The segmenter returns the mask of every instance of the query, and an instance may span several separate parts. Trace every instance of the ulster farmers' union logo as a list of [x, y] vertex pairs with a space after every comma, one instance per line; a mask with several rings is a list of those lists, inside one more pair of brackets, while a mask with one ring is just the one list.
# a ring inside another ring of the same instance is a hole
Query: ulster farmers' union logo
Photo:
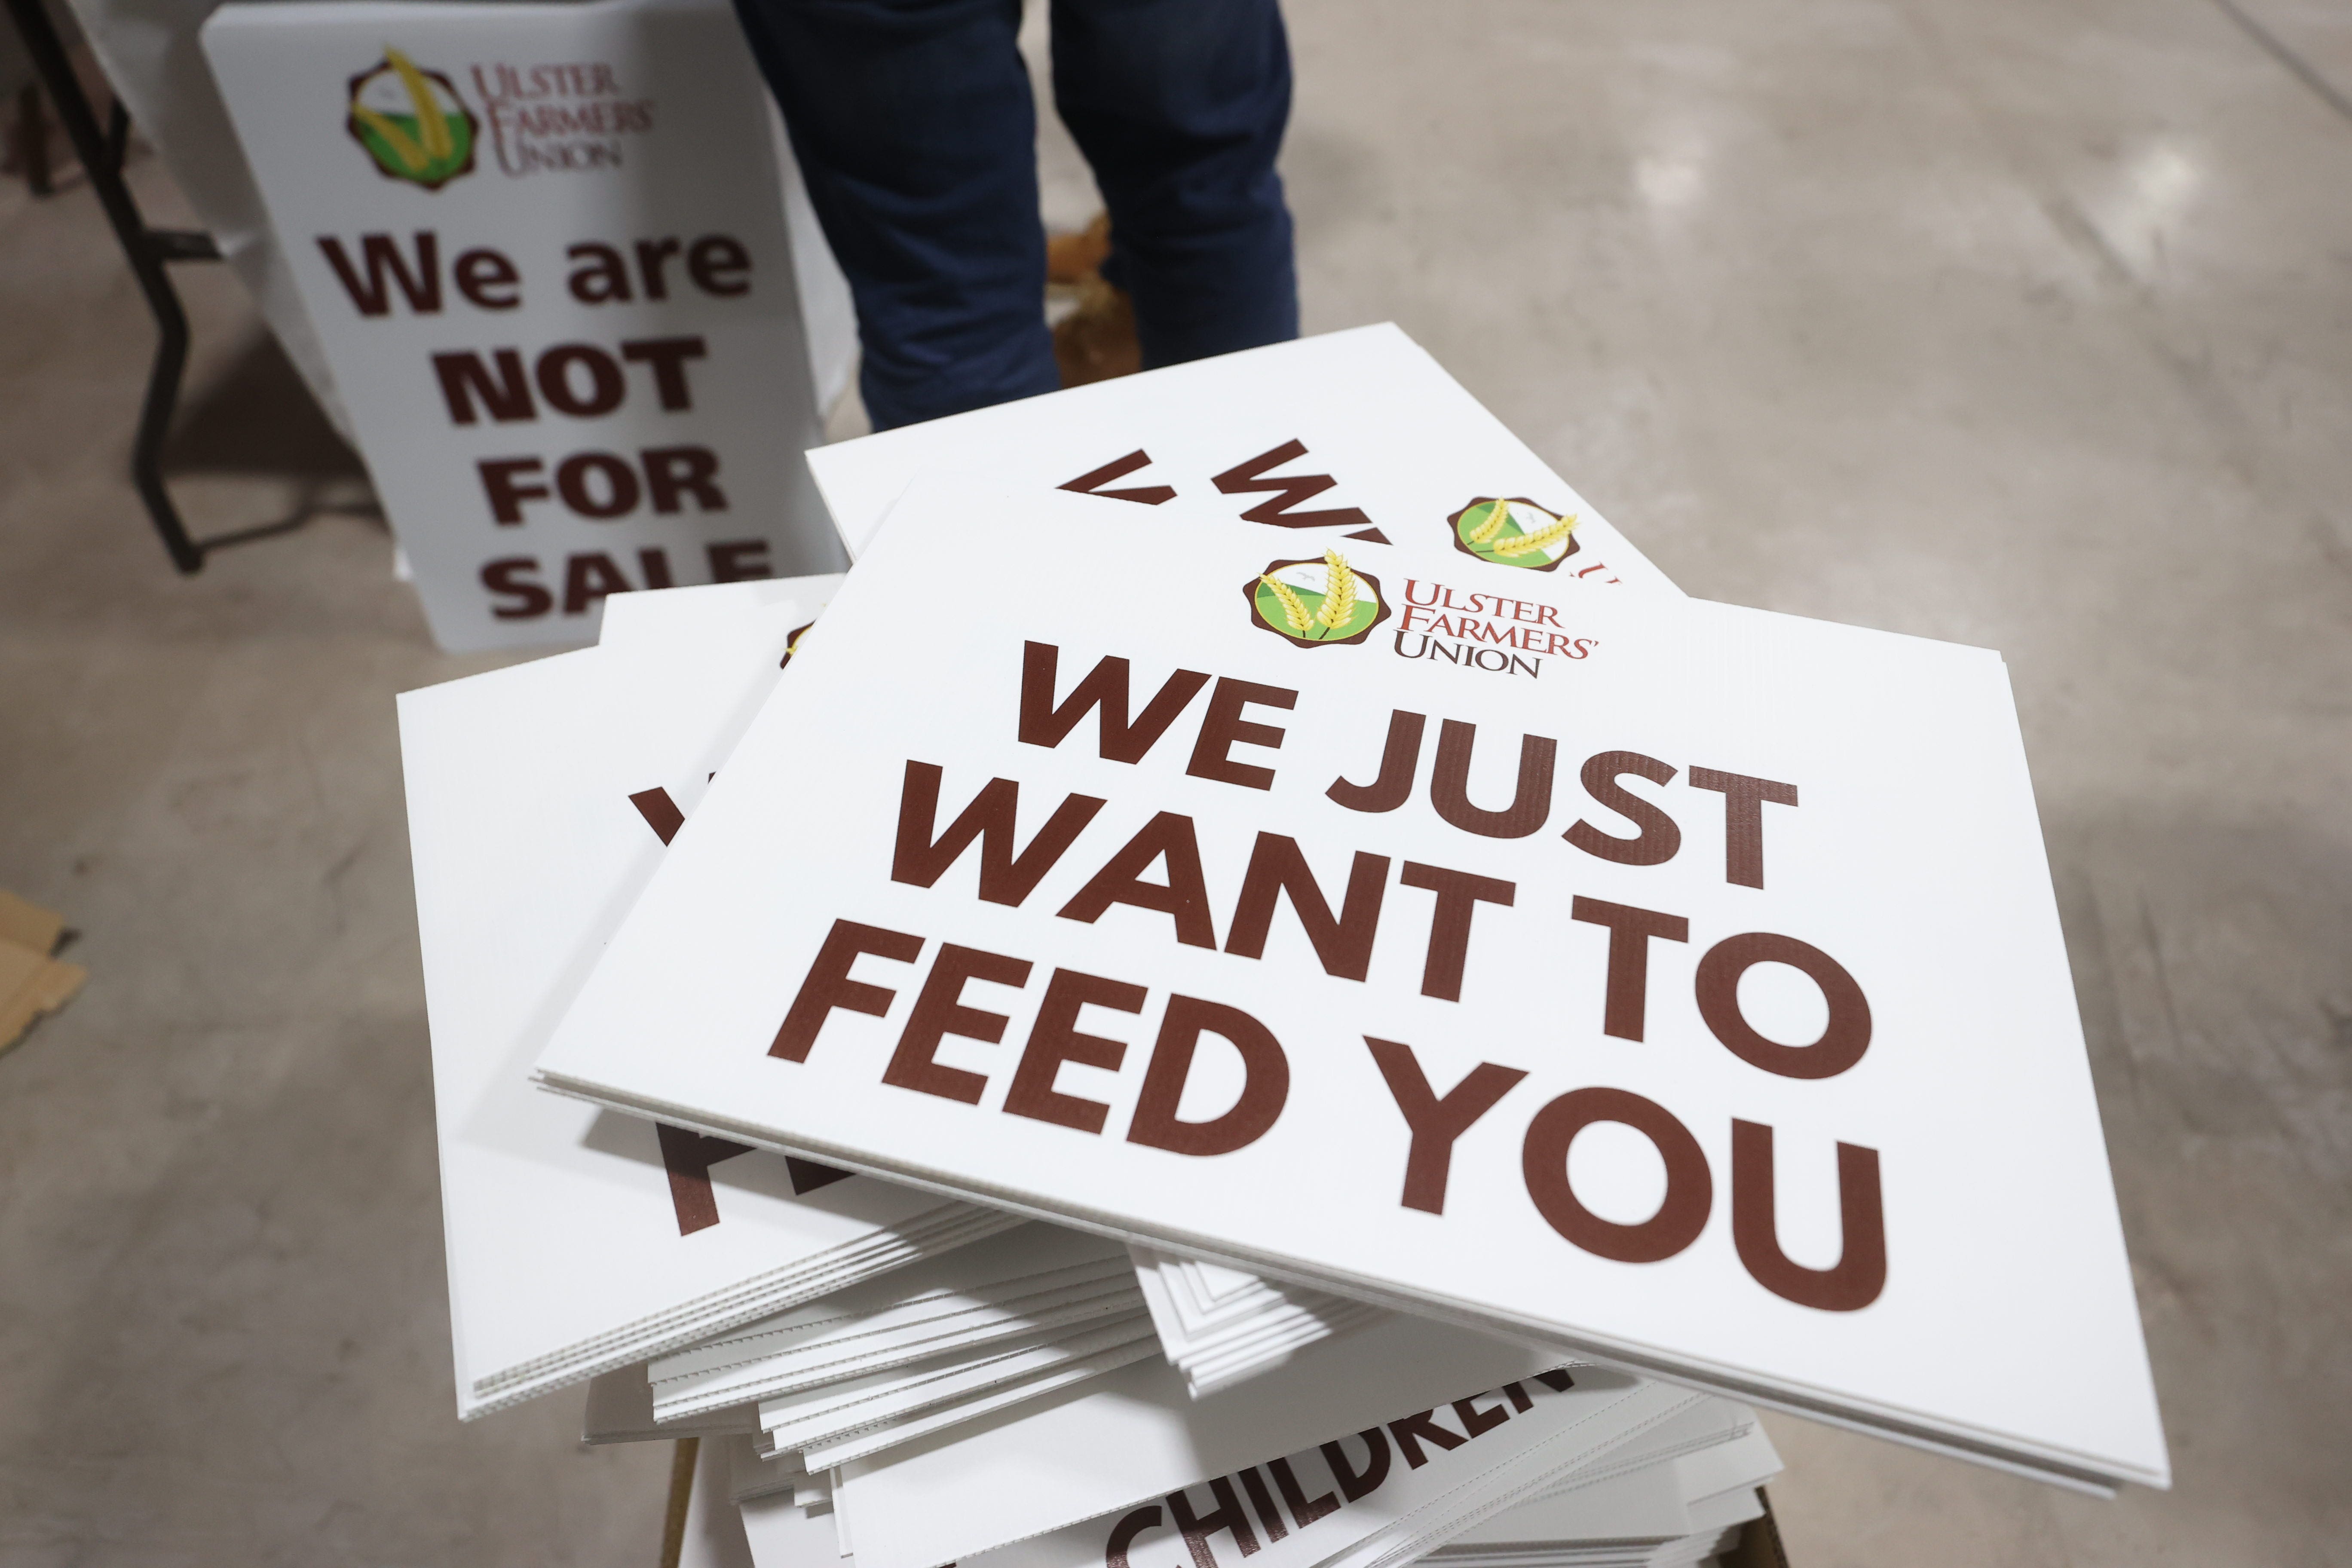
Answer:
[[1580, 548], [1573, 536], [1579, 519], [1574, 515], [1557, 514], [1523, 497], [1497, 498], [1479, 497], [1448, 518], [1456, 549], [1492, 563], [1541, 571], [1550, 571]]
[[1377, 578], [1355, 570], [1335, 550], [1318, 559], [1273, 561], [1255, 579], [1244, 584], [1254, 623], [1299, 647], [1359, 645], [1366, 641], [1372, 629], [1392, 615]]
[[478, 124], [445, 75], [420, 69], [404, 53], [387, 46], [382, 62], [351, 79], [347, 128], [385, 175], [434, 190], [473, 170]]

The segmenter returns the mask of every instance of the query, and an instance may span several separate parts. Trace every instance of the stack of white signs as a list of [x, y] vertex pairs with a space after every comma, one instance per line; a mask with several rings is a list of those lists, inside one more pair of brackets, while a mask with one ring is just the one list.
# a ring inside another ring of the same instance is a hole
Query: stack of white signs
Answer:
[[[1209, 477], [1222, 494], [1276, 492], [1294, 531], [1171, 515], [1139, 502], [1158, 464], [1182, 495], [1190, 461], [1139, 445], [1050, 490], [932, 472], [907, 489], [629, 914], [538, 1061], [542, 1082], [579, 1097], [1429, 1315], [1443, 1316], [2095, 1489], [2169, 1474], [2007, 673], [1994, 653], [1612, 586], [1534, 566], [1580, 508], [1539, 477], [1527, 505], [1463, 497], [1387, 517], [1280, 476], [1303, 437]], [[1249, 412], [1204, 383], [1267, 369], [1239, 357], [1163, 381], [1205, 426]], [[1450, 450], [1446, 432], [1406, 419], [1383, 431], [1396, 466]], [[1395, 379], [1369, 365], [1322, 401], [1327, 414], [1377, 405]]]
[[[1996, 654], [1688, 600], [1398, 331], [1381, 327], [1201, 363], [824, 448], [811, 466], [857, 563], [845, 579], [676, 590], [614, 600], [602, 647], [408, 696], [402, 708], [442, 1110], [461, 1404], [481, 1406], [596, 1373], [591, 1439], [709, 1436], [736, 1546], [763, 1565], [1200, 1568], [1270, 1553], [1269, 1568], [1387, 1568], [1429, 1553], [1462, 1568], [1696, 1563], [1728, 1545], [1778, 1465], [1748, 1406], [1769, 1404], [2093, 1491], [2169, 1476], [2006, 673]], [[499, 1160], [570, 1184], [509, 1215]]]

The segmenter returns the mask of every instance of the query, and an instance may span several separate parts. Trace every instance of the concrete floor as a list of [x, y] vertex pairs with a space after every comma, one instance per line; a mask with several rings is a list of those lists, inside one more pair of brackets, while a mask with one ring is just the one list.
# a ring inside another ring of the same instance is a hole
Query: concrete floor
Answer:
[[[1300, 94], [1288, 159], [1310, 329], [1397, 319], [1696, 594], [2003, 648], [2021, 702], [2179, 1477], [2174, 1491], [2098, 1502], [1788, 1420], [1774, 1423], [1791, 1468], [1774, 1491], [1796, 1566], [2352, 1563], [2352, 828], [2346, 827], [2352, 583], [2352, 9], [2317, 0], [1292, 0]], [[0, 883], [68, 912], [93, 978], [83, 998], [0, 1063], [0, 1565], [651, 1563], [667, 1455], [578, 1448], [569, 1396], [461, 1427], [452, 1414], [425, 1040], [391, 694], [494, 663], [438, 656], [375, 523], [336, 510], [175, 578], [120, 473], [150, 337], [87, 192], [38, 203], [0, 190]], [[184, 269], [201, 345], [178, 489], [200, 529], [245, 525], [364, 493], [274, 369], [226, 278]], [[1048, 142], [1048, 207], [1084, 203], [1065, 147]], [[167, 216], [173, 198], [150, 162], [140, 188]]]

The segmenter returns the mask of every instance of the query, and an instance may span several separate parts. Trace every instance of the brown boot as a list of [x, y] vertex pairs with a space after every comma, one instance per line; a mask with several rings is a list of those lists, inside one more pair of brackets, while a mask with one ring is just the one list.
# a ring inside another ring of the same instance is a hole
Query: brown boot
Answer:
[[1049, 285], [1076, 286], [1097, 272], [1109, 253], [1109, 224], [1107, 213], [1097, 214], [1083, 231], [1048, 236], [1046, 276]]
[[1127, 294], [1096, 275], [1079, 284], [1077, 307], [1053, 328], [1054, 346], [1063, 386], [1066, 388], [1136, 373], [1140, 369], [1140, 353], [1130, 299]]
[[1074, 301], [1053, 329], [1054, 346], [1062, 384], [1066, 388], [1134, 373], [1140, 369], [1140, 354], [1129, 297], [1102, 278], [1098, 269], [1110, 252], [1108, 215], [1098, 215], [1083, 232], [1048, 237], [1048, 296]]

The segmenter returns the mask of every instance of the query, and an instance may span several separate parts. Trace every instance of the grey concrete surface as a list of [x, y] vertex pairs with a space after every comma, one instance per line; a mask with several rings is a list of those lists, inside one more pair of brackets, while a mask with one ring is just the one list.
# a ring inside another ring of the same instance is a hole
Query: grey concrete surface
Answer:
[[[1310, 328], [1397, 319], [1696, 594], [2001, 647], [2021, 700], [2176, 1464], [2176, 1489], [2102, 1502], [1790, 1420], [1773, 1423], [1791, 1468], [1774, 1491], [1796, 1567], [2352, 1563], [2352, 832], [2344, 809], [2352, 762], [2352, 12], [2329, 0], [1293, 0], [1300, 93], [1288, 158]], [[42, 204], [0, 190], [0, 883], [66, 911], [93, 976], [87, 994], [0, 1064], [0, 1564], [651, 1563], [666, 1459], [656, 1448], [583, 1452], [565, 1397], [462, 1427], [452, 1417], [425, 1044], [390, 696], [488, 663], [436, 655], [374, 523], [335, 510], [178, 581], [147, 535], [120, 470], [149, 337], [86, 192]], [[228, 280], [190, 269], [203, 413], [249, 443], [241, 459], [186, 456], [181, 491], [205, 529], [352, 498], [354, 484], [269, 381]], [[1048, 204], [1084, 200], [1050, 136]]]

